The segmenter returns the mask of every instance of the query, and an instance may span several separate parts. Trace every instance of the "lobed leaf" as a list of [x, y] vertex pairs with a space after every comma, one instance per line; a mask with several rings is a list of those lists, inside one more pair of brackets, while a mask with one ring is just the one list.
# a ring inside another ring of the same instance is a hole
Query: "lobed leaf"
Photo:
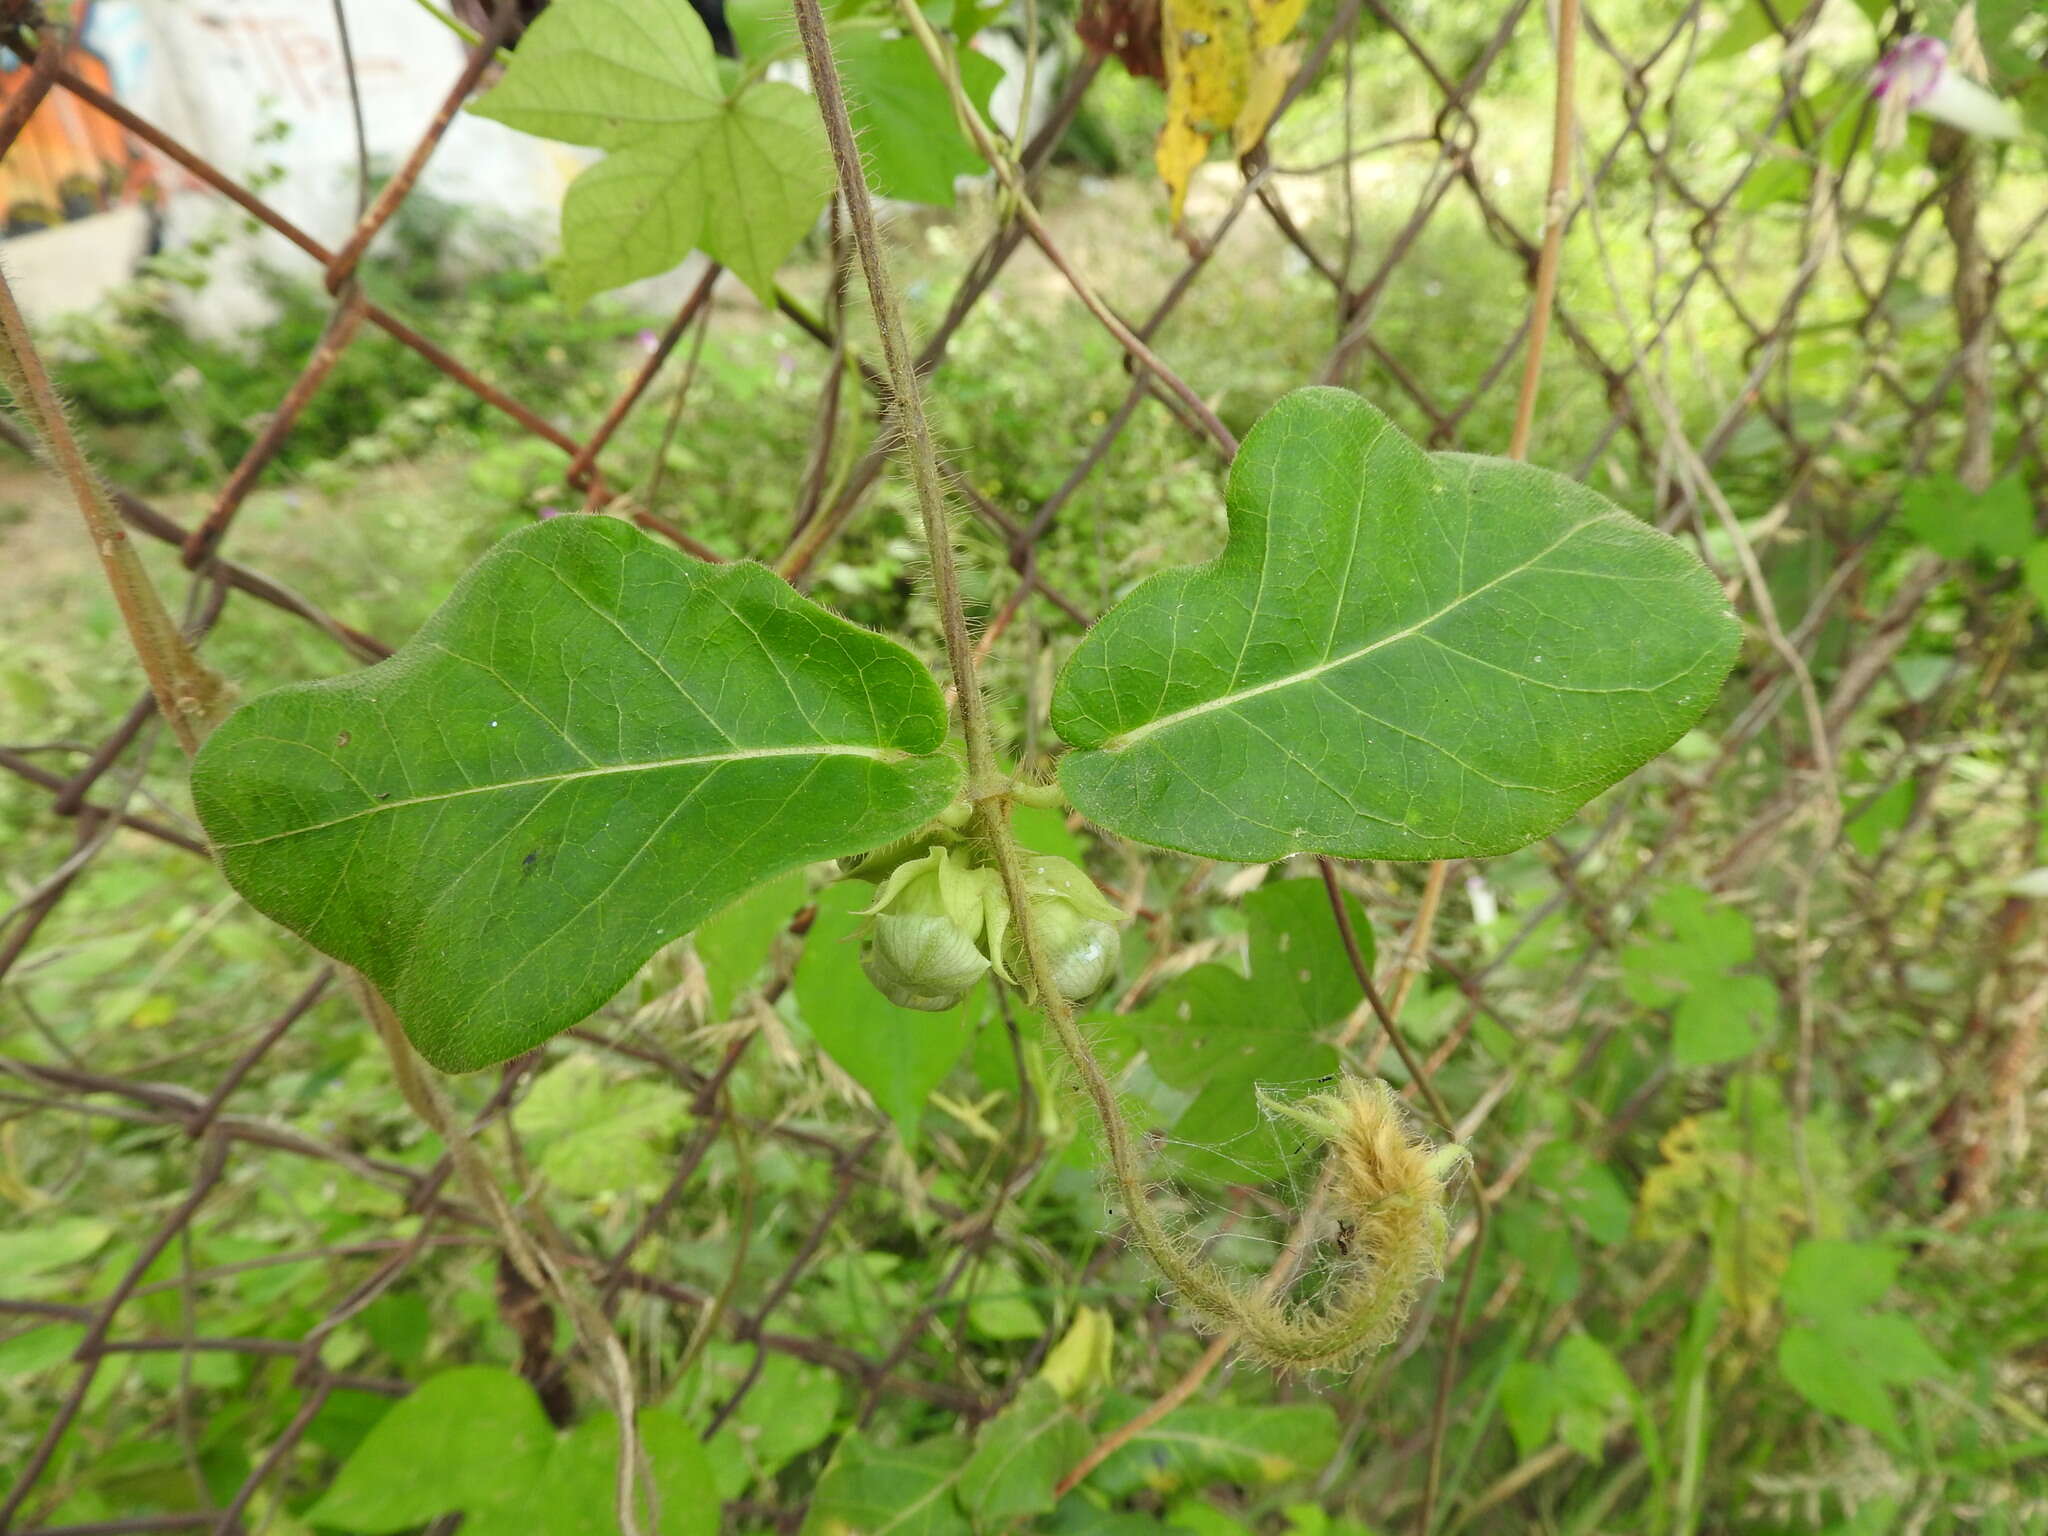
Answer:
[[775, 269], [815, 223], [834, 181], [821, 126], [809, 97], [786, 83], [754, 79], [729, 92], [721, 81], [708, 31], [691, 8], [658, 0], [558, 0], [529, 27], [501, 82], [470, 110], [521, 131], [606, 149], [610, 156], [576, 178], [563, 202], [564, 292], [571, 301], [667, 270], [696, 248], [728, 267], [765, 303], [772, 303]]
[[1234, 862], [1268, 862], [1303, 850], [1354, 858], [1424, 859], [1511, 852], [1554, 829], [1587, 800], [1667, 747], [1704, 714], [1732, 663], [1741, 631], [1714, 579], [1686, 549], [1571, 480], [1527, 465], [1457, 454], [1424, 454], [1360, 397], [1331, 388], [1285, 396], [1249, 434], [1229, 474], [1229, 542], [1218, 560], [1149, 577], [1097, 624], [1062, 670], [1053, 702], [1053, 724], [1070, 745], [1060, 779], [1074, 805], [1100, 824], [1131, 839]]
[[349, 677], [281, 689], [248, 703], [214, 733], [193, 765], [194, 801], [228, 881], [256, 907], [373, 981], [428, 1061], [466, 1071], [507, 1059], [580, 1021], [608, 1000], [650, 955], [763, 879], [908, 834], [954, 796], [961, 773], [943, 749], [948, 718], [936, 683], [910, 651], [818, 608], [758, 565], [701, 565], [615, 521], [577, 515], [535, 525], [503, 540], [466, 575], [443, 606], [393, 658]]

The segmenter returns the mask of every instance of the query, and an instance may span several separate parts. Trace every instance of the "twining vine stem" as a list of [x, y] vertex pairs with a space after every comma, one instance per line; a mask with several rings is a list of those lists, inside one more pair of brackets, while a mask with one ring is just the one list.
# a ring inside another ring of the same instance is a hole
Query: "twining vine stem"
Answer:
[[4, 271], [0, 275], [0, 378], [31, 431], [72, 491], [106, 578], [162, 714], [184, 753], [193, 755], [212, 724], [224, 715], [231, 695], [225, 682], [200, 660], [169, 613], [131, 543], [111, 497], [91, 467], [70, 428], [64, 409], [38, 354]]
[[968, 800], [1005, 888], [1030, 991], [1078, 1075], [1100, 1122], [1117, 1197], [1143, 1249], [1184, 1302], [1276, 1365], [1310, 1367], [1335, 1363], [1380, 1342], [1399, 1321], [1418, 1270], [1430, 1263], [1429, 1227], [1440, 1218], [1434, 1198], [1441, 1186], [1376, 1097], [1361, 1118], [1356, 1101], [1316, 1103], [1301, 1116], [1335, 1146], [1354, 1132], [1370, 1144], [1367, 1166], [1391, 1163], [1412, 1170], [1411, 1185], [1367, 1220], [1384, 1219], [1397, 1234], [1398, 1256], [1353, 1273], [1313, 1313], [1295, 1310], [1260, 1288], [1246, 1288], [1169, 1228], [1149, 1199], [1132, 1128], [1058, 987], [1032, 909], [1020, 855], [1008, 825], [1014, 785], [999, 771], [964, 610], [945, 494], [919, 381], [877, 231], [872, 204], [818, 0], [794, 0], [795, 15], [883, 351], [894, 427], [907, 459], [930, 559], [934, 591], [966, 741]]

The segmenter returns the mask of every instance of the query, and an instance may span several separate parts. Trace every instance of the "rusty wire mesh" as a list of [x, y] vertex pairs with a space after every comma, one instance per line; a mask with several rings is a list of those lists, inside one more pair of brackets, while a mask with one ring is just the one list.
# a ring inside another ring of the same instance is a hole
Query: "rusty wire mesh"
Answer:
[[[1954, 897], [1930, 913], [1922, 873], [1853, 849], [1841, 834], [1844, 754], [1867, 758], [1866, 792], [1916, 782], [1914, 821], [1934, 833], [1989, 815], [2016, 829], [2039, 811], [2048, 719], [2000, 704], [2025, 687], [2026, 622], [2010, 618], [2000, 584], [1926, 554], [1868, 601], [1902, 476], [1868, 479], [1860, 446], [1880, 436], [1907, 471], [1954, 464], [1978, 479], [2016, 468], [2043, 482], [2043, 333], [2024, 323], [2042, 288], [2031, 244], [2048, 212], [1987, 228], [1991, 166], [1937, 138], [1931, 178], [1901, 187], [1831, 145], [1867, 146], [1875, 111], [1864, 92], [1837, 97], [1840, 122], [1814, 120], [1803, 71], [1820, 6], [1782, 16], [1770, 125], [1724, 175], [1705, 180], [1687, 145], [1711, 130], [1718, 99], [1695, 99], [1703, 8], [1692, 4], [1654, 36], [1617, 37], [1586, 11], [1578, 88], [1626, 103], [1621, 131], [1577, 144], [1544, 397], [1603, 403], [1568, 472], [1625, 494], [1713, 562], [1753, 630], [1711, 753], [1649, 770], [1548, 846], [1549, 888], [1513, 936], [1480, 959], [1449, 938], [1421, 959], [1464, 1000], [1428, 1066], [1444, 1072], [1480, 1021], [1543, 1038], [1619, 1027], [1590, 1002], [1658, 878], [1683, 878], [1746, 906], [1770, 941], [1770, 973], [1797, 1025], [1798, 1096], [1828, 1052], [1833, 1007], [1812, 985], [1819, 958], [1895, 972], [1898, 934], [1972, 955], [1972, 983], [1946, 1005], [1901, 1002], [1947, 1038], [1949, 1075], [1929, 1102], [1943, 1163], [1914, 1169], [1939, 1209], [1981, 1206], [2000, 1174], [1999, 1126], [2025, 1114], [2031, 1040], [2042, 1013], [2042, 943], [2026, 898]], [[32, 1442], [9, 1450], [0, 1531], [37, 1532], [69, 1462], [102, 1446], [76, 1431], [99, 1371], [122, 1354], [223, 1352], [276, 1359], [299, 1404], [220, 1507], [69, 1530], [240, 1530], [263, 1490], [295, 1474], [302, 1437], [335, 1392], [403, 1395], [407, 1382], [329, 1368], [322, 1348], [351, 1317], [425, 1266], [497, 1263], [492, 1227], [451, 1185], [449, 1159], [411, 1160], [352, 1131], [239, 1111], [294, 1026], [337, 982], [325, 967], [287, 986], [269, 1022], [142, 1074], [97, 1069], [19, 1034], [0, 1062], [7, 1120], [59, 1144], [80, 1122], [111, 1121], [189, 1142], [189, 1183], [146, 1196], [148, 1230], [126, 1275], [89, 1304], [0, 1296], [7, 1327], [57, 1320], [83, 1327], [57, 1406]], [[1265, 219], [1328, 288], [1331, 344], [1313, 378], [1368, 388], [1436, 447], [1501, 451], [1470, 432], [1477, 411], [1514, 398], [1529, 327], [1502, 335], [1477, 375], [1450, 377], [1427, 336], [1375, 329], [1389, 285], [1426, 278], [1426, 236], [1448, 208], [1479, 219], [1509, 282], [1536, 284], [1544, 211], [1491, 177], [1484, 103], [1512, 49], [1547, 58], [1543, 8], [1520, 0], [1456, 64], [1380, 0], [1346, 0], [1315, 38], [1296, 85], [1348, 67], [1361, 37], [1398, 40], [1421, 104], [1393, 125], [1347, 111], [1336, 165], [1303, 172], [1257, 159], [1178, 269], [1158, 274], [1132, 328], [1172, 359], [1176, 311], [1202, 280], [1227, 282], [1232, 234]], [[606, 449], [712, 300], [715, 269], [693, 288], [636, 374], [598, 421], [569, 423], [485, 378], [359, 290], [355, 265], [403, 203], [492, 53], [475, 49], [430, 128], [336, 248], [324, 243], [15, 33], [34, 71], [4, 125], [13, 132], [44, 91], [67, 92], [303, 250], [334, 299], [328, 332], [202, 520], [188, 527], [124, 490], [118, 506], [136, 533], [176, 547], [189, 578], [188, 623], [201, 636], [246, 603], [267, 604], [327, 633], [360, 663], [386, 656], [396, 636], [360, 633], [302, 594], [233, 559], [238, 510], [362, 326], [383, 330], [564, 456], [590, 511], [621, 513], [703, 559], [720, 539], [620, 496]], [[980, 1211], [929, 1201], [958, 1257], [882, 1355], [776, 1327], [776, 1311], [822, 1254], [850, 1201], [894, 1198], [883, 1133], [831, 1134], [771, 1117], [744, 1117], [748, 1130], [828, 1169], [829, 1184], [778, 1280], [726, 1313], [727, 1337], [840, 1372], [864, 1406], [899, 1394], [977, 1423], [1005, 1394], [921, 1351], [940, 1308], [1037, 1162], [1021, 1158]], [[231, 1222], [244, 1190], [276, 1159], [312, 1159], [389, 1206], [393, 1236], [295, 1252], [325, 1265], [316, 1321], [293, 1337], [217, 1336], [190, 1303], [219, 1273], [145, 1280], [200, 1221]], [[147, 693], [94, 744], [10, 743], [0, 763], [75, 829], [73, 851], [52, 868], [10, 871], [17, 900], [0, 931], [0, 978], [35, 954], [41, 932], [85, 871], [151, 840], [203, 861], [204, 842], [173, 807], [138, 809], [130, 787], [155, 714]], [[1221, 460], [1175, 395], [1135, 368], [1094, 442], [1048, 495], [1022, 510], [979, 488], [972, 457], [953, 457], [953, 489], [1010, 575], [985, 617], [983, 652], [1061, 643], [1090, 622], [1095, 602], [1042, 573], [1039, 552], [1142, 412], [1179, 420], [1208, 470]], [[759, 1034], [742, 1027], [700, 1060], [673, 1055], [615, 1012], [590, 1021], [576, 1039], [688, 1092], [698, 1118], [666, 1189], [611, 1252], [563, 1236], [610, 1310], [628, 1295], [688, 1320], [712, 1297], [645, 1262], [649, 1240], [677, 1218], [734, 1111], [720, 1089]], [[1794, 600], [1758, 578], [1717, 483], [1767, 450], [1786, 471], [1770, 502], [1775, 536], [1806, 540], [1816, 576]], [[874, 498], [890, 449], [881, 430], [836, 490], [810, 481], [777, 568], [799, 586]], [[1949, 668], [1874, 734], [1864, 723], [1929, 594], [1960, 579], [1965, 618]], [[922, 360], [943, 402], [948, 347], [1027, 240], [1019, 223], [999, 221], [924, 340]], [[1403, 167], [1389, 240], [1360, 240], [1348, 189], [1297, 219], [1294, 189], [1385, 160]], [[497, 1298], [535, 1384], [559, 1393], [564, 1369], [545, 1300], [500, 1262]], [[1532, 1151], [1489, 1134], [1507, 1077], [1453, 1104], [1493, 1200], [1510, 1199]], [[1600, 202], [1610, 184], [1646, 188], [1652, 271], [1605, 271]], [[1961, 797], [1937, 793], [1943, 732], [1995, 734], [2000, 766]], [[1363, 871], [1386, 951], [1415, 924], [1420, 872]], [[1022, 159], [1043, 168], [1106, 62], [1078, 58]], [[1736, 327], [1745, 366], [1738, 378], [1687, 379], [1690, 330]], [[1973, 890], [2025, 866], [2024, 838], [1956, 837]], [[1582, 955], [1536, 982], [1516, 965], [1524, 944], [1561, 923], [1586, 940]], [[471, 1123], [510, 1136], [508, 1109], [545, 1052], [506, 1065]], [[1779, 239], [1758, 242], [1744, 192], [1790, 172], [1804, 189], [1779, 207]], [[1814, 398], [1807, 352], [1847, 337], [1830, 396]], [[1932, 319], [1904, 317], [1901, 290], [1936, 281], [1954, 294]], [[830, 321], [792, 307], [789, 317], [828, 350], [848, 345]], [[1627, 1135], [1648, 1094], [1594, 1133], [1610, 1146]], [[178, 1327], [141, 1303], [167, 1292], [188, 1299]], [[1470, 1324], [1498, 1315], [1518, 1281], [1514, 1268]], [[1406, 1423], [1390, 1439], [1413, 1450], [1427, 1431]]]

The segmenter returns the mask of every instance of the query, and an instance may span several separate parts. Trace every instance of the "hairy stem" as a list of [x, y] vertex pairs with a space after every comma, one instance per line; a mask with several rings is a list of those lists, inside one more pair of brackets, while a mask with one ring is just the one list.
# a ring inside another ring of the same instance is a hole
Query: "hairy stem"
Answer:
[[178, 743], [190, 757], [229, 705], [230, 691], [224, 680], [200, 660], [169, 613], [136, 552], [107, 491], [84, 456], [32, 340], [4, 271], [0, 273], [0, 378], [34, 437], [71, 489], [136, 652], [161, 711]]
[[940, 616], [966, 743], [969, 797], [978, 804], [1002, 792], [1003, 777], [996, 767], [985, 703], [978, 686], [938, 458], [902, 316], [881, 249], [873, 207], [818, 0], [795, 0], [794, 11], [839, 182], [841, 197], [879, 335], [889, 395], [887, 407], [912, 480], [930, 564], [934, 600]]
[[933, 67], [949, 89], [957, 117], [1000, 180], [1019, 220], [1050, 263], [1060, 272], [1081, 302], [1137, 364], [1157, 378], [1183, 405], [1227, 460], [1235, 457], [1238, 442], [1202, 397], [1168, 365], [1099, 297], [1054, 242], [1030, 196], [1021, 173], [965, 93], [957, 69], [921, 10], [909, 0], [899, 0], [898, 11], [905, 26], [919, 41]]
[[1186, 1303], [1275, 1363], [1308, 1367], [1339, 1361], [1380, 1343], [1397, 1325], [1420, 1274], [1433, 1268], [1441, 1246], [1441, 1182], [1435, 1161], [1409, 1135], [1383, 1085], [1353, 1084], [1306, 1107], [1305, 1118], [1332, 1143], [1337, 1181], [1351, 1195], [1345, 1215], [1365, 1228], [1363, 1250], [1373, 1260], [1347, 1273], [1321, 1309], [1303, 1315], [1202, 1257], [1185, 1237], [1169, 1228], [1149, 1197], [1132, 1127], [1060, 991], [1032, 910], [1019, 850], [1009, 830], [1011, 787], [999, 772], [961, 599], [947, 506], [921, 391], [875, 224], [873, 210], [818, 0], [792, 0], [841, 190], [840, 194], [882, 341], [892, 413], [908, 463], [932, 564], [934, 593], [962, 718], [975, 823], [1000, 872], [1025, 964], [1027, 984], [1088, 1094], [1102, 1128], [1115, 1189], [1139, 1243]]

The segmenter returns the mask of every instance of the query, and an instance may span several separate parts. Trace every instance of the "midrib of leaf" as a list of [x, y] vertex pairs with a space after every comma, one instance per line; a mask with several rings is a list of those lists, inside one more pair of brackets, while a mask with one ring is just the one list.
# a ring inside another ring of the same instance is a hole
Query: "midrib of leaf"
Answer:
[[[556, 786], [578, 780], [701, 765], [715, 765], [761, 759], [837, 756], [858, 757], [884, 763], [906, 761], [916, 755], [900, 749], [822, 743], [774, 747], [738, 748], [729, 751], [612, 765], [471, 785], [464, 788], [377, 803], [339, 817], [241, 841], [215, 844], [217, 850], [237, 850], [311, 833], [391, 811], [473, 795], [543, 785]], [[304, 744], [270, 736], [264, 739], [295, 747]]]
[[[1117, 753], [1154, 734], [1192, 718], [1232, 708], [1255, 697], [1313, 681], [1391, 645], [1416, 636], [1492, 588], [1526, 573], [1589, 527], [1602, 522], [1625, 520], [1623, 513], [1592, 517], [1574, 526], [1527, 559], [1474, 588], [1412, 624], [1341, 655], [1328, 658], [1309, 667], [1257, 685], [1227, 693], [1143, 723], [1103, 742], [1096, 750]], [[1256, 609], [1246, 619], [1247, 632], [1257, 623]]]

